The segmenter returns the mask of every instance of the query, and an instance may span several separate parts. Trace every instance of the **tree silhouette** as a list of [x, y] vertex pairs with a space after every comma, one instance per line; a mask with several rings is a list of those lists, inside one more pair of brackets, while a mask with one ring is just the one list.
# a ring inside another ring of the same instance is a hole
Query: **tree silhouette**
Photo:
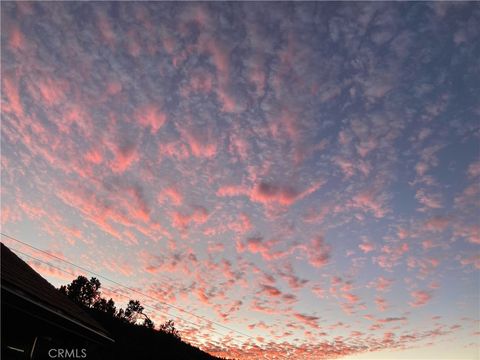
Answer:
[[144, 312], [144, 308], [138, 300], [130, 300], [125, 310], [121, 308], [117, 311], [115, 304], [111, 297], [108, 301], [104, 298], [102, 298], [100, 292], [101, 284], [99, 280], [93, 277], [89, 280], [84, 276], [79, 276], [68, 285], [62, 285], [58, 290], [78, 304], [109, 314], [111, 317], [115, 317], [132, 324], [136, 324], [140, 317], [143, 317], [142, 325], [148, 328], [154, 329], [154, 323]]
[[108, 314], [112, 316], [116, 316], [116, 309], [114, 301], [110, 298], [108, 301], [104, 298], [100, 298], [93, 304], [93, 308], [107, 313]]
[[174, 325], [174, 321], [170, 319], [170, 320], [167, 321], [159, 326], [159, 330], [171, 335], [179, 339], [181, 339], [179, 332], [175, 327]]
[[100, 281], [92, 277], [89, 281], [85, 276], [80, 276], [69, 284], [60, 287], [59, 291], [81, 306], [86, 313], [91, 316], [108, 331], [115, 343], [110, 345], [106, 351], [110, 355], [102, 358], [110, 358], [121, 359], [125, 358], [138, 359], [152, 359], [158, 356], [175, 359], [221, 360], [222, 358], [212, 356], [189, 344], [182, 341], [179, 332], [176, 328], [173, 320], [168, 320], [157, 329], [154, 328], [154, 322], [144, 313], [145, 309], [138, 300], [130, 300], [124, 309], [116, 307], [113, 299], [107, 300], [101, 296], [100, 290], [101, 286]]
[[65, 294], [76, 303], [81, 304], [88, 307], [92, 307], [100, 298], [100, 290], [101, 284], [99, 280], [93, 277], [89, 280], [83, 276], [78, 276], [78, 277], [65, 287], [66, 286], [60, 286], [60, 291]]
[[147, 327], [151, 328], [155, 327], [153, 321], [142, 311], [144, 311], [144, 307], [140, 304], [140, 301], [136, 300], [130, 300], [127, 306], [127, 307], [123, 313], [123, 318], [125, 318], [128, 322], [132, 323], [136, 323], [140, 315], [144, 317], [144, 320], [143, 325]]
[[136, 322], [139, 315], [143, 312], [144, 308], [140, 303], [138, 300], [130, 300], [124, 313], [126, 320], [127, 318], [129, 322], [135, 323]]
[[143, 326], [144, 326], [148, 328], [152, 329], [154, 328], [154, 324], [152, 320], [147, 317], [144, 319]]

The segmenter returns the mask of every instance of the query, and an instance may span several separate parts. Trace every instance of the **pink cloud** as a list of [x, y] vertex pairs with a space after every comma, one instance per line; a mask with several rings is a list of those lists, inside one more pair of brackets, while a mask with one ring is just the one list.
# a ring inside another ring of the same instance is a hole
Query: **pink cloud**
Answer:
[[279, 115], [276, 120], [283, 131], [285, 138], [295, 144], [299, 142], [301, 135], [301, 131], [297, 117], [298, 115], [289, 109], [288, 108], [284, 108]]
[[110, 146], [110, 150], [114, 153], [114, 159], [109, 162], [110, 167], [113, 172], [122, 173], [126, 171], [131, 165], [139, 160], [140, 156], [137, 148], [135, 143], [131, 142], [127, 142], [118, 146], [117, 144]]
[[[129, 186], [121, 186], [122, 196], [117, 192], [110, 193], [109, 196], [105, 195], [101, 197], [92, 191], [82, 186], [77, 186], [72, 189], [68, 188], [57, 191], [57, 196], [66, 204], [81, 212], [85, 217], [96, 225], [103, 231], [120, 240], [125, 240], [119, 229], [112, 224], [128, 227], [135, 227], [135, 229], [148, 237], [158, 237], [159, 233], [166, 236], [165, 232], [159, 224], [150, 222], [150, 209], [140, 187], [128, 185]], [[148, 227], [143, 226], [142, 223], [148, 223]], [[110, 206], [113, 202], [117, 206]]]
[[359, 299], [359, 297], [358, 296], [351, 293], [347, 293], [343, 294], [343, 296], [349, 303], [353, 304], [358, 303]]
[[137, 254], [143, 266], [143, 270], [149, 273], [154, 274], [161, 270], [162, 261], [160, 257], [151, 254], [146, 251], [141, 251]]
[[212, 129], [205, 126], [206, 127], [200, 128], [188, 128], [190, 129], [185, 128], [179, 129], [182, 135], [183, 140], [185, 141], [189, 148], [192, 155], [198, 158], [212, 158], [216, 156], [217, 152], [217, 144], [212, 133]]
[[307, 315], [299, 313], [294, 313], [293, 316], [302, 323], [313, 328], [318, 329], [321, 327], [318, 325], [318, 321], [320, 318], [315, 316]]
[[383, 254], [375, 259], [379, 266], [385, 269], [389, 270], [396, 266], [401, 258], [409, 249], [408, 243], [403, 243], [395, 247], [391, 245], [386, 245], [382, 247], [381, 251]]
[[21, 220], [21, 216], [18, 211], [17, 211], [2, 204], [1, 211], [1, 215], [0, 217], [2, 226], [9, 224], [15, 223]]
[[239, 214], [237, 221], [228, 224], [228, 228], [233, 231], [242, 234], [247, 232], [251, 230], [252, 228], [252, 224], [250, 218], [246, 213], [243, 212]]
[[307, 223], [322, 223], [331, 211], [331, 210], [330, 206], [326, 205], [327, 206], [324, 206], [318, 210], [316, 210], [312, 208], [307, 210], [303, 216], [302, 217], [303, 221]]
[[167, 187], [160, 192], [158, 196], [158, 200], [160, 203], [164, 203], [167, 199], [175, 205], [178, 206], [182, 204], [184, 199], [183, 195], [176, 186], [172, 185]]
[[230, 113], [239, 111], [237, 100], [232, 95], [230, 88], [230, 64], [228, 59], [229, 55], [229, 50], [218, 41], [207, 37], [202, 37], [200, 41], [200, 46], [204, 48], [211, 56], [216, 70], [218, 85], [216, 90], [217, 96], [222, 104], [222, 110]]
[[101, 163], [102, 163], [103, 159], [102, 153], [101, 153], [100, 149], [91, 149], [90, 151], [85, 154], [84, 159], [89, 162], [97, 165]]
[[42, 275], [48, 277], [52, 277], [61, 281], [66, 282], [70, 281], [75, 277], [72, 274], [78, 273], [71, 269], [63, 271], [56, 267], [50, 266], [39, 261], [33, 260], [27, 260], [27, 263]]
[[454, 201], [455, 203], [455, 207], [461, 210], [466, 211], [471, 211], [471, 208], [477, 208], [479, 203], [480, 189], [480, 183], [474, 181], [473, 183], [465, 188], [462, 193], [455, 197]]
[[347, 145], [352, 141], [352, 137], [351, 133], [347, 130], [341, 130], [338, 134], [338, 142], [342, 145]]
[[259, 322], [247, 325], [250, 330], [254, 330], [252, 329], [257, 328], [267, 330], [269, 328], [265, 322], [261, 321], [259, 321]]
[[246, 249], [252, 253], [257, 253], [261, 255], [265, 260], [269, 261], [276, 260], [283, 257], [287, 256], [289, 252], [287, 251], [273, 250], [273, 247], [278, 244], [278, 240], [272, 239], [265, 241], [260, 237], [249, 237], [246, 242]]
[[62, 133], [70, 135], [72, 131], [72, 126], [74, 123], [86, 138], [91, 139], [94, 132], [95, 131], [91, 117], [87, 109], [84, 108], [80, 105], [72, 102], [67, 104], [63, 109], [64, 109], [62, 116], [58, 119], [56, 123]]
[[378, 265], [379, 266], [384, 269], [391, 270], [394, 266], [398, 265], [399, 256], [395, 254], [393, 255], [381, 255], [375, 258], [375, 261]]
[[366, 241], [365, 241], [359, 245], [358, 246], [364, 253], [368, 253], [375, 250], [375, 245], [373, 243]]
[[311, 289], [312, 291], [318, 298], [323, 299], [325, 296], [325, 290], [321, 287], [317, 285]]
[[325, 266], [328, 262], [330, 258], [331, 252], [331, 246], [325, 242], [324, 238], [321, 234], [311, 240], [310, 245], [304, 249], [307, 253], [308, 260], [311, 265], [318, 268]]
[[8, 111], [12, 112], [18, 116], [22, 116], [24, 112], [22, 103], [19, 92], [18, 83], [15, 77], [11, 77], [4, 75], [3, 76], [2, 82], [4, 90], [3, 92], [6, 96], [8, 100], [8, 106], [3, 105], [2, 111]]
[[277, 270], [278, 275], [285, 281], [287, 282], [290, 288], [297, 291], [303, 288], [308, 282], [308, 280], [302, 279], [299, 277], [295, 275], [294, 269], [291, 263], [289, 262], [285, 262], [287, 263], [281, 265], [281, 268]]
[[251, 305], [250, 307], [253, 311], [262, 312], [266, 314], [272, 315], [279, 314], [283, 311], [277, 307], [272, 307], [267, 305], [263, 302], [256, 300], [254, 300]]
[[199, 4], [194, 4], [188, 7], [181, 13], [181, 17], [182, 21], [180, 24], [182, 27], [181, 31], [186, 31], [185, 25], [191, 22], [195, 23], [204, 31], [213, 21], [209, 13], [208, 8]]
[[210, 237], [219, 235], [224, 233], [227, 231], [227, 227], [222, 224], [218, 225], [220, 226], [211, 226], [204, 228], [203, 232], [206, 236]]
[[192, 224], [204, 224], [208, 220], [209, 214], [206, 208], [200, 206], [196, 206], [191, 213], [186, 214], [179, 212], [173, 212], [172, 217], [172, 225], [179, 230], [186, 230]]
[[248, 194], [248, 189], [243, 186], [239, 185], [225, 185], [223, 186], [222, 186], [217, 190], [216, 195], [220, 197], [232, 197], [244, 195]]
[[437, 258], [427, 258], [425, 261], [430, 264], [431, 267], [435, 268], [439, 266], [440, 262], [441, 261]]
[[467, 172], [468, 176], [472, 177], [473, 178], [480, 176], [480, 160], [469, 165]]
[[414, 291], [410, 293], [411, 297], [413, 298], [413, 302], [409, 302], [410, 306], [415, 307], [417, 307], [422, 306], [426, 304], [431, 300], [432, 296], [431, 292], [421, 290], [419, 291]]
[[130, 276], [134, 273], [132, 265], [128, 262], [127, 261], [109, 260], [104, 260], [103, 259], [102, 264], [105, 268], [114, 273], [118, 273], [122, 274], [126, 276]]
[[350, 204], [354, 207], [362, 209], [362, 210], [372, 212], [376, 218], [381, 218], [385, 216], [388, 211], [385, 207], [385, 200], [384, 196], [380, 195], [374, 190], [367, 190], [361, 192], [354, 196]]
[[394, 341], [395, 334], [392, 332], [386, 332], [384, 333], [383, 342], [386, 343], [390, 343]]
[[351, 337], [361, 337], [365, 334], [363, 332], [357, 331], [352, 331], [350, 334]]
[[422, 189], [417, 190], [415, 197], [419, 202], [419, 203], [429, 208], [434, 209], [438, 209], [443, 207], [442, 204], [441, 198], [439, 194], [428, 194]]
[[471, 225], [466, 225], [456, 224], [455, 227], [454, 232], [456, 236], [459, 236], [464, 238], [469, 242], [473, 244], [479, 244], [480, 246], [480, 225], [475, 224]]
[[368, 137], [368, 138], [362, 141], [357, 145], [356, 144], [356, 149], [358, 153], [362, 158], [367, 156], [370, 152], [376, 149], [378, 145], [378, 143], [376, 139], [372, 137]]
[[[169, 284], [162, 283], [158, 284], [154, 283], [148, 286], [147, 293], [150, 297], [152, 297], [161, 301], [172, 303], [178, 301], [177, 297], [177, 293], [178, 289], [173, 286]], [[128, 298], [124, 300], [126, 301], [128, 299]], [[151, 316], [151, 314], [148, 315]]]
[[426, 250], [434, 248], [440, 245], [436, 244], [435, 244], [433, 240], [429, 239], [426, 240], [422, 241], [422, 245], [423, 249], [427, 249]]
[[379, 291], [383, 292], [388, 290], [391, 286], [393, 282], [393, 280], [384, 278], [385, 277], [380, 276], [377, 280], [375, 284], [375, 287], [377, 291]]
[[143, 49], [144, 49], [148, 48], [142, 44], [141, 43], [141, 38], [139, 35], [138, 31], [134, 29], [129, 29], [125, 37], [127, 41], [126, 47], [130, 55], [134, 57], [139, 57], [141, 54]]
[[463, 266], [468, 265], [473, 265], [476, 269], [480, 269], [480, 255], [471, 255], [473, 256], [465, 257], [461, 258], [460, 261], [461, 265]]
[[[62, 245], [87, 236], [91, 244], [75, 244], [94, 250], [95, 241], [130, 249], [146, 246], [162, 256], [149, 258], [144, 268], [150, 280], [165, 273], [176, 278], [175, 285], [192, 284], [184, 293], [194, 295], [187, 305], [195, 312], [197, 297], [224, 320], [257, 291], [272, 303], [258, 302], [255, 306], [266, 313], [290, 317], [295, 328], [278, 329], [279, 319], [266, 317], [273, 324], [262, 335], [266, 344], [256, 350], [252, 359], [287, 354], [293, 358], [339, 357], [345, 354], [379, 350], [383, 335], [349, 324], [339, 325], [343, 338], [335, 332], [325, 343], [319, 341], [320, 331], [302, 332], [303, 325], [318, 326], [319, 318], [301, 313], [308, 305], [309, 288], [322, 299], [322, 303], [355, 305], [348, 309], [359, 310], [367, 298], [382, 312], [388, 308], [385, 292], [393, 281], [375, 277], [368, 297], [360, 279], [392, 269], [406, 252], [422, 252], [423, 220], [409, 218], [409, 213], [374, 222], [349, 223], [351, 216], [384, 218], [389, 211], [389, 194], [391, 166], [418, 150], [416, 143], [406, 154], [397, 153], [389, 131], [403, 131], [405, 123], [393, 121], [393, 129], [384, 128], [379, 120], [366, 121], [360, 137], [352, 128], [338, 134], [340, 145], [313, 153], [314, 141], [328, 134], [320, 129], [316, 114], [308, 109], [316, 97], [326, 101], [341, 93], [360, 101], [359, 87], [323, 84], [329, 79], [309, 78], [311, 58], [300, 41], [293, 41], [285, 55], [283, 43], [272, 49], [271, 32], [262, 25], [255, 30], [261, 59], [253, 66], [234, 57], [239, 45], [211, 32], [223, 16], [194, 16], [197, 20], [185, 23], [181, 34], [177, 12], [173, 23], [168, 22], [151, 31], [132, 14], [120, 14], [129, 16], [138, 29], [125, 28], [105, 15], [97, 35], [113, 48], [100, 49], [103, 55], [127, 55], [126, 62], [119, 59], [115, 73], [126, 64], [142, 66], [148, 62], [149, 43], [163, 43], [173, 57], [161, 50], [149, 59], [164, 58], [149, 69], [163, 79], [179, 78], [180, 107], [175, 110], [176, 126], [162, 105], [144, 106], [130, 113], [127, 101], [168, 96], [163, 88], [144, 94], [157, 80], [146, 77], [139, 94], [125, 89], [108, 74], [109, 66], [99, 66], [97, 75], [90, 77], [96, 61], [74, 36], [58, 59], [74, 59], [68, 79], [78, 79], [83, 85], [77, 89], [43, 79], [41, 69], [48, 69], [49, 54], [39, 60], [21, 51], [6, 50], [20, 63], [14, 71], [23, 72], [30, 65], [43, 83], [29, 87], [30, 73], [3, 79], [3, 105], [7, 146], [16, 157], [8, 167], [5, 197], [17, 204], [16, 178], [30, 179], [31, 191], [40, 202], [48, 190], [72, 223], [60, 225], [49, 217], [52, 209], [15, 204], [24, 221], [39, 223], [39, 231], [61, 237]], [[428, 220], [423, 228], [434, 231], [444, 246], [421, 257], [408, 262], [418, 271], [427, 266], [435, 279], [456, 263], [465, 276], [471, 275], [480, 262], [464, 249], [449, 259], [444, 252], [453, 244], [460, 247], [479, 243], [478, 229], [456, 221], [470, 221], [454, 208], [448, 225]], [[261, 99], [266, 120], [233, 115], [218, 119], [216, 105], [226, 112], [238, 112], [244, 89], [253, 107]], [[333, 243], [337, 229], [342, 238], [351, 239], [357, 232], [357, 224], [389, 246], [381, 251], [378, 242]], [[356, 180], [341, 183], [346, 192], [338, 192], [334, 183], [324, 192], [321, 183], [308, 184], [314, 176], [330, 176], [331, 172]], [[199, 227], [191, 237], [155, 236], [169, 220], [179, 230]], [[432, 210], [449, 205], [451, 196], [437, 198], [419, 190], [417, 199]], [[330, 274], [326, 265], [333, 261], [333, 250], [338, 250], [331, 268], [346, 279], [328, 293]], [[124, 276], [135, 271], [135, 262], [117, 263], [104, 265]], [[422, 273], [402, 268], [414, 279], [406, 286], [410, 292], [418, 280], [432, 285], [433, 278], [422, 278]], [[18, 50], [33, 45], [34, 35], [26, 40], [21, 33], [11, 46]], [[136, 144], [122, 148], [112, 142], [124, 134]], [[385, 269], [378, 268], [363, 254], [386, 255], [380, 262]], [[14, 11], [26, 31], [37, 17], [22, 19], [18, 9]], [[227, 349], [231, 340], [220, 341], [213, 336], [200, 343], [212, 347], [215, 339]], [[433, 126], [428, 142], [436, 142], [437, 123], [427, 121], [423, 126]], [[104, 119], [110, 110], [119, 119], [114, 129]], [[365, 192], [360, 182], [385, 178], [383, 185], [369, 184]], [[245, 342], [245, 354], [225, 356], [247, 357], [256, 345]], [[155, 292], [160, 299], [176, 299], [168, 290]], [[280, 20], [280, 32], [289, 38], [290, 26]], [[198, 259], [190, 261], [189, 246], [199, 249]], [[243, 313], [230, 320], [242, 327], [246, 320]], [[421, 158], [423, 176], [434, 165]], [[124, 183], [132, 181], [142, 182], [146, 192]], [[479, 166], [469, 166], [468, 176], [479, 176]], [[385, 326], [403, 326], [402, 322], [387, 318]], [[398, 226], [412, 226], [408, 234], [395, 232]], [[258, 263], [265, 276], [253, 273], [253, 265]], [[409, 332], [395, 329], [394, 341]], [[322, 229], [333, 238], [314, 237]], [[37, 103], [29, 100], [30, 90], [35, 89]], [[322, 91], [313, 97], [309, 92], [315, 85]], [[211, 209], [188, 206], [198, 201]], [[408, 339], [391, 347], [411, 346]], [[135, 59], [123, 50], [148, 57]], [[225, 187], [225, 179], [242, 185]], [[422, 302], [422, 296], [412, 296], [411, 303]], [[381, 119], [382, 106], [371, 114]], [[306, 205], [314, 209], [301, 219]], [[387, 162], [374, 160], [380, 151]], [[253, 233], [270, 234], [264, 238], [251, 237]], [[154, 146], [159, 148], [157, 154], [146, 153]], [[282, 215], [269, 217], [270, 208]], [[451, 224], [455, 235], [444, 233]], [[122, 73], [122, 81], [136, 74]], [[370, 139], [370, 130], [382, 135]], [[339, 157], [335, 165], [325, 159]], [[84, 68], [75, 68], [85, 57]], [[2, 218], [16, 218], [6, 211]], [[437, 179], [443, 190], [445, 178]], [[334, 76], [337, 68], [327, 66]], [[220, 260], [226, 255], [233, 263]], [[283, 105], [288, 111], [274, 109]], [[305, 267], [305, 262], [318, 269]], [[184, 130], [174, 129], [187, 124]]]
[[261, 182], [256, 186], [252, 192], [251, 196], [251, 200], [263, 203], [273, 202], [277, 202], [283, 205], [291, 205], [299, 195], [299, 192], [295, 190], [291, 187], [285, 186], [285, 187], [268, 183], [266, 182]]
[[415, 168], [415, 169], [417, 173], [419, 176], [423, 176], [427, 171], [429, 168], [429, 167], [426, 163], [422, 162], [418, 162]]
[[273, 286], [269, 285], [261, 285], [261, 288], [260, 293], [271, 297], [278, 297], [282, 295], [282, 292], [277, 288]]
[[179, 160], [183, 160], [189, 158], [190, 154], [189, 150], [186, 144], [182, 142], [178, 141], [171, 141], [169, 142], [159, 142], [158, 147], [159, 157], [168, 156]]
[[97, 20], [97, 28], [98, 26], [100, 36], [104, 43], [105, 43], [112, 48], [115, 46], [116, 40], [116, 35], [114, 31], [113, 26], [109, 19], [106, 15], [102, 13], [98, 13]]
[[229, 151], [233, 156], [237, 156], [242, 161], [247, 161], [251, 150], [250, 144], [248, 140], [248, 136], [243, 129], [238, 126], [232, 131], [229, 137]]
[[437, 232], [444, 231], [450, 223], [450, 219], [446, 217], [439, 216], [435, 216], [425, 221], [424, 226], [427, 230]]
[[107, 84], [106, 89], [106, 90], [109, 95], [113, 95], [117, 94], [121, 92], [123, 87], [121, 82], [119, 81], [111, 81]]
[[220, 253], [224, 251], [225, 247], [226, 246], [222, 243], [217, 243], [209, 242], [207, 248], [207, 252], [210, 254]]
[[20, 200], [17, 200], [18, 207], [31, 219], [39, 219], [44, 217], [48, 217], [48, 213], [47, 212], [43, 207], [39, 207], [30, 203], [25, 202], [19, 199]]
[[236, 281], [242, 278], [242, 273], [233, 271], [235, 270], [231, 262], [227, 260], [223, 259], [221, 263], [220, 263], [223, 276], [224, 276], [228, 283], [232, 284]]
[[50, 213], [48, 218], [43, 218], [48, 221], [43, 222], [43, 230], [48, 233], [52, 238], [60, 234], [70, 245], [74, 245], [77, 240], [82, 240], [85, 242], [87, 242], [83, 233], [77, 226], [71, 226], [64, 224], [61, 217], [57, 214]]
[[399, 228], [397, 234], [399, 239], [403, 240], [411, 235], [410, 232], [403, 228]]
[[164, 125], [167, 119], [166, 115], [158, 106], [154, 105], [147, 105], [140, 108], [136, 110], [136, 117], [138, 122], [141, 126], [145, 128], [149, 128], [151, 133], [153, 134], [157, 133], [160, 128]]
[[48, 106], [57, 105], [64, 100], [68, 87], [68, 83], [51, 77], [45, 76], [37, 80], [35, 84], [36, 88], [31, 83], [30, 87], [30, 91], [33, 92], [33, 96], [37, 98], [37, 90], [46, 105], [50, 105]]
[[22, 32], [18, 26], [11, 26], [8, 32], [9, 38], [9, 43], [10, 47], [16, 50], [22, 50], [26, 48], [27, 44], [27, 43], [24, 36]]
[[433, 145], [428, 147], [423, 148], [420, 154], [421, 161], [418, 162], [415, 169], [417, 173], [422, 178], [430, 168], [437, 166], [438, 160], [436, 153], [444, 147], [444, 145]]
[[253, 65], [251, 70], [249, 74], [249, 80], [255, 87], [255, 91], [258, 96], [262, 95], [264, 93], [265, 89], [266, 81], [267, 79], [265, 71], [263, 69], [262, 59], [261, 58], [257, 56], [257, 58], [253, 61]]
[[183, 96], [187, 97], [192, 93], [209, 93], [212, 91], [214, 83], [214, 79], [212, 75], [209, 71], [203, 70], [205, 71], [194, 71], [190, 74], [189, 78], [189, 82], [182, 87], [181, 91]]
[[150, 213], [150, 209], [147, 201], [143, 193], [143, 189], [139, 186], [128, 186], [125, 190], [128, 195], [133, 199], [133, 203], [126, 203], [125, 207], [129, 213], [133, 218], [141, 220], [145, 222], [149, 221]]
[[355, 175], [357, 171], [364, 175], [364, 176], [368, 176], [371, 170], [371, 166], [366, 160], [360, 159], [353, 161], [347, 158], [339, 156], [334, 156], [333, 161], [340, 169], [344, 175], [345, 178], [348, 179]]
[[356, 169], [353, 162], [352, 162], [347, 159], [340, 157], [335, 157], [333, 160], [336, 165], [340, 168], [344, 175], [347, 179], [351, 177], [355, 174], [356, 170]]
[[205, 305], [211, 305], [211, 299], [210, 301], [211, 296], [207, 291], [206, 289], [202, 287], [198, 287], [195, 291], [196, 294], [201, 303]]
[[386, 299], [385, 299], [381, 297], [376, 297], [375, 299], [375, 303], [377, 307], [378, 310], [382, 312], [387, 310], [388, 309], [388, 305]]
[[285, 186], [267, 182], [259, 182], [250, 193], [250, 199], [253, 201], [263, 203], [277, 203], [281, 205], [288, 206], [318, 190], [322, 186], [324, 182], [320, 181], [320, 182], [315, 183], [302, 192], [297, 190], [290, 186]]

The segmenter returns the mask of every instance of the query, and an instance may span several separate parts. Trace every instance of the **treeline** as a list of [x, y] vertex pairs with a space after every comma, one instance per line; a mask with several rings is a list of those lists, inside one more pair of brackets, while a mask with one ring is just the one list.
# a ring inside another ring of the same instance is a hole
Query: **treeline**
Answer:
[[[117, 309], [114, 301], [111, 297], [108, 301], [101, 296], [101, 283], [97, 278], [93, 277], [89, 280], [83, 276], [79, 276], [68, 285], [62, 285], [58, 290], [76, 303], [84, 307], [91, 308], [100, 311], [129, 323], [133, 324], [137, 324], [140, 319], [142, 319], [141, 325], [153, 329], [155, 325], [153, 321], [146, 314], [143, 307], [138, 300], [129, 300], [127, 307], [125, 309], [121, 308]], [[168, 321], [160, 325], [159, 330], [181, 338], [178, 332], [175, 328], [173, 319]]]
[[93, 276], [90, 280], [83, 276], [79, 276], [69, 284], [61, 286], [58, 290], [83, 308], [109, 332], [116, 342], [108, 350], [109, 358], [122, 359], [157, 359], [161, 358], [170, 359], [189, 359], [210, 360], [219, 359], [181, 340], [181, 336], [176, 328], [173, 320], [169, 320], [159, 326], [155, 330], [155, 324], [145, 312], [144, 308], [138, 300], [130, 300], [125, 309], [117, 308], [113, 299], [106, 299], [101, 296], [101, 282]]

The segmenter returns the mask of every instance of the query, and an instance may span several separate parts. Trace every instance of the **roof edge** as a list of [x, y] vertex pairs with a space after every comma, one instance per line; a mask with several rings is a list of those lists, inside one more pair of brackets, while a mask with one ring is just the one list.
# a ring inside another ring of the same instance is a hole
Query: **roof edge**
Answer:
[[6, 286], [2, 280], [1, 288], [9, 292], [14, 295], [19, 297], [54, 314], [79, 326], [89, 331], [94, 333], [111, 342], [115, 342], [115, 340], [109, 337], [105, 334], [90, 327], [76, 320], [49, 307], [23, 294], [16, 291], [8, 286]]

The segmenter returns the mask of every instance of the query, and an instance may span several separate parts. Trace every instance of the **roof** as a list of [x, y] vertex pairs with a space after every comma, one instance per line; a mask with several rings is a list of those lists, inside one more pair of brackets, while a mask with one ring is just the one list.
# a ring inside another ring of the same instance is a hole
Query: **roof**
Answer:
[[1, 287], [6, 290], [12, 292], [21, 297], [58, 315], [91, 331], [109, 339], [108, 332], [80, 307], [63, 294], [58, 291], [57, 289], [2, 243], [1, 244]]

